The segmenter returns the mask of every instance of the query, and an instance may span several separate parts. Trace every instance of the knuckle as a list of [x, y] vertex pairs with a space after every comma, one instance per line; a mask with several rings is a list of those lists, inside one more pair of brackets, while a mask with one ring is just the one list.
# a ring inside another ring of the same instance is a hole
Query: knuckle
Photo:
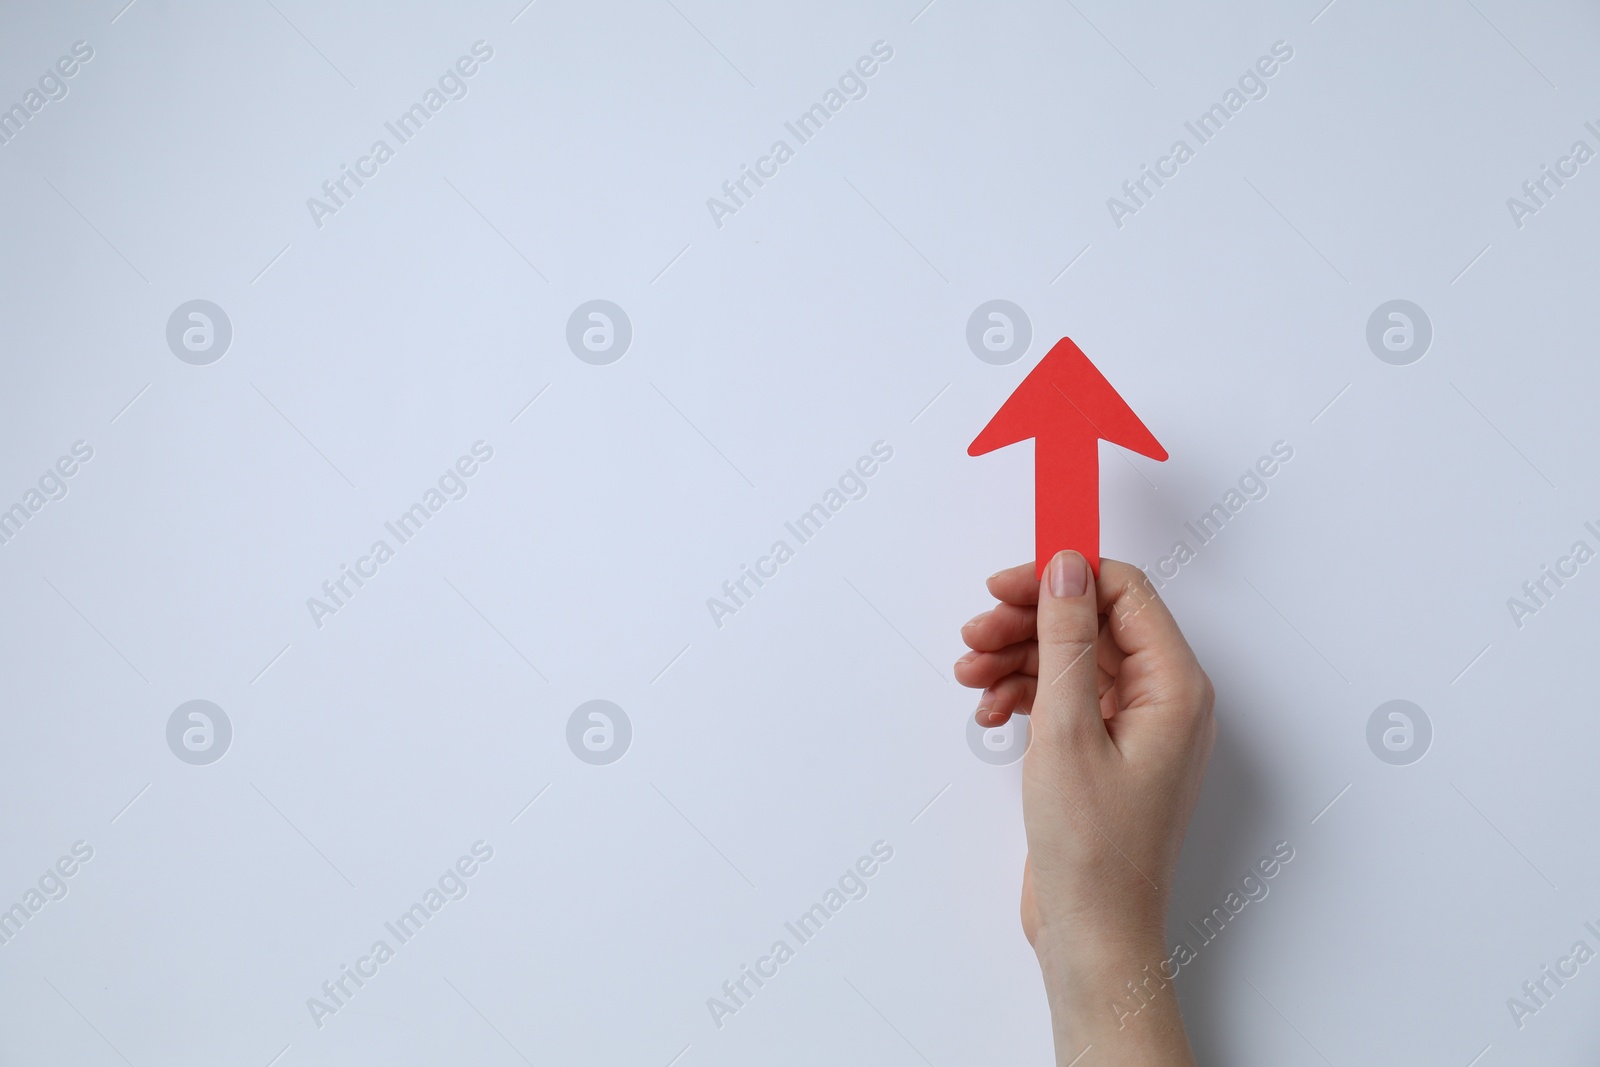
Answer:
[[1054, 662], [1047, 667], [1041, 655], [1041, 673], [1049, 676], [1043, 679], [1053, 686], [1062, 686], [1074, 681], [1085, 672], [1093, 676], [1097, 666], [1095, 654], [1096, 642], [1094, 638], [1073, 637], [1051, 642], [1050, 646], [1055, 650]]
[[1187, 679], [1181, 691], [1182, 699], [1182, 709], [1192, 721], [1198, 732], [1215, 729], [1215, 691], [1213, 683], [1203, 669], [1196, 667], [1191, 677]]
[[1199, 723], [1213, 717], [1215, 694], [1212, 682], [1203, 670], [1196, 665], [1192, 670], [1186, 670], [1168, 679], [1162, 690], [1162, 701], [1177, 715], [1183, 719]]
[[1099, 619], [1093, 612], [1056, 612], [1053, 617], [1041, 617], [1038, 621], [1040, 641], [1056, 648], [1067, 648], [1079, 652], [1085, 645], [1093, 646], [1099, 635]]

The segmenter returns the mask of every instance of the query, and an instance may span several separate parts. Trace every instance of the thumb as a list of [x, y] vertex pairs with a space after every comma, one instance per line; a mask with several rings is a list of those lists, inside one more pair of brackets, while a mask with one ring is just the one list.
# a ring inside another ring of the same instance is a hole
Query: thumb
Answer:
[[1077, 747], [1096, 734], [1105, 738], [1098, 698], [1096, 649], [1100, 627], [1094, 576], [1082, 554], [1068, 550], [1057, 553], [1047, 566], [1041, 583], [1037, 615], [1039, 650], [1038, 686], [1032, 709], [1032, 729], [1047, 742]]

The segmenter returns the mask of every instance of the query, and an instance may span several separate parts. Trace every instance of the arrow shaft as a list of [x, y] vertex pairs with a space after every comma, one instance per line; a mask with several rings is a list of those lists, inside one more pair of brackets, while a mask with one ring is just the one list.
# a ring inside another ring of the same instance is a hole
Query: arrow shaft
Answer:
[[1036, 510], [1036, 567], [1041, 578], [1045, 565], [1057, 552], [1068, 549], [1076, 550], [1086, 558], [1097, 575], [1099, 567], [1099, 498], [1098, 437], [1092, 434], [1073, 433], [1037, 438], [1035, 442]]

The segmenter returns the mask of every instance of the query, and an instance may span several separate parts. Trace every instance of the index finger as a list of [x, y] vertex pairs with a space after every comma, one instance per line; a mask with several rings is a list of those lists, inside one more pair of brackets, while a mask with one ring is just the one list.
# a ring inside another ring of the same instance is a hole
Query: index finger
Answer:
[[1022, 606], [1036, 605], [1039, 598], [1039, 582], [1034, 561], [1030, 561], [1000, 571], [989, 577], [986, 582], [987, 589], [996, 599], [1006, 603]]

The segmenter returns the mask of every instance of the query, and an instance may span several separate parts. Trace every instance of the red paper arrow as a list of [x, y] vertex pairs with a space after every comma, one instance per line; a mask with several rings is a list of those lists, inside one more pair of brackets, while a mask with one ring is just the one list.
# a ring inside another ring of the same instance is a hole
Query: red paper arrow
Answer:
[[1121, 397], [1070, 338], [1062, 338], [1028, 374], [968, 448], [968, 455], [976, 456], [1031, 438], [1035, 440], [1036, 520], [1036, 569], [1041, 579], [1045, 565], [1059, 550], [1075, 549], [1085, 556], [1098, 576], [1099, 561], [1098, 442], [1102, 439], [1163, 462], [1169, 455]]

